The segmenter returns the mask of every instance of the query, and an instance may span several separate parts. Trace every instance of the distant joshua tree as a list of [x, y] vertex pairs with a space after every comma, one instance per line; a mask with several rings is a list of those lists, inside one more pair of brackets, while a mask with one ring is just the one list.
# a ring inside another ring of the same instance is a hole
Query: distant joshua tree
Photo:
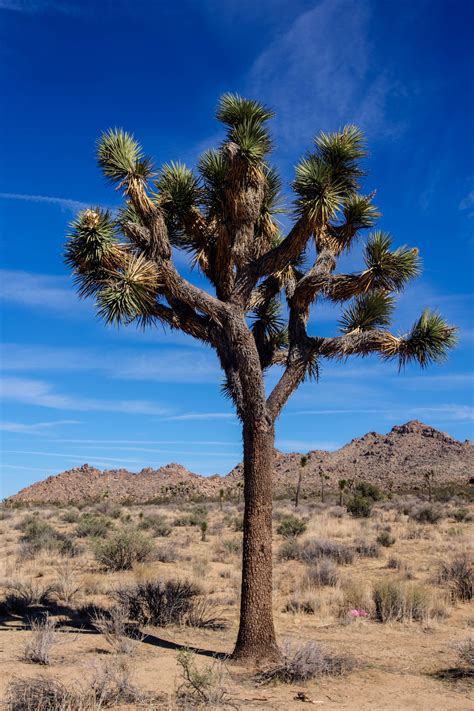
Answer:
[[321, 485], [321, 503], [324, 503], [325, 499], [325, 482], [329, 480], [330, 477], [321, 470], [320, 469], [319, 474]]
[[432, 502], [432, 487], [435, 476], [435, 472], [433, 470], [429, 470], [424, 472], [423, 477], [427, 485], [428, 489], [428, 498], [429, 502]]
[[302, 455], [300, 459], [300, 466], [298, 475], [298, 479], [295, 497], [295, 508], [298, 508], [301, 492], [303, 473], [304, 468], [306, 467], [309, 460], [309, 457], [306, 455]]
[[[240, 627], [233, 658], [251, 660], [278, 657], [272, 610], [272, 484], [275, 422], [292, 393], [306, 378], [318, 379], [320, 362], [377, 354], [384, 360], [397, 359], [400, 367], [414, 360], [424, 367], [445, 357], [455, 340], [454, 331], [439, 315], [426, 310], [406, 335], [392, 335], [388, 330], [396, 295], [420, 271], [418, 249], [392, 248], [391, 236], [375, 230], [366, 241], [363, 271], [347, 274], [335, 272], [338, 260], [355, 242], [363, 229], [373, 227], [378, 216], [372, 194], [361, 194], [362, 160], [366, 154], [362, 132], [352, 125], [332, 134], [320, 133], [311, 149], [296, 166], [291, 230], [284, 237], [275, 216], [282, 211], [279, 175], [269, 162], [271, 140], [267, 124], [273, 113], [259, 102], [226, 93], [220, 100], [217, 115], [226, 132], [219, 149], [205, 152], [195, 174], [181, 163], [171, 163], [156, 171], [133, 136], [120, 129], [107, 130], [98, 141], [97, 158], [104, 175], [124, 196], [124, 205], [117, 214], [98, 207], [82, 210], [73, 222], [66, 248], [66, 260], [74, 272], [80, 296], [95, 298], [98, 315], [111, 324], [135, 323], [145, 328], [164, 325], [195, 337], [215, 350], [225, 375], [224, 392], [231, 398], [243, 428], [245, 499]], [[340, 317], [340, 334], [328, 337], [308, 332], [310, 309], [324, 300], [347, 306]], [[190, 256], [190, 263], [209, 281], [206, 289], [180, 275], [174, 258], [176, 249]], [[265, 392], [265, 375], [274, 365], [283, 371], [268, 397]]]
[[338, 481], [339, 495], [339, 506], [343, 506], [343, 496], [344, 492], [348, 485], [348, 481], [345, 479], [341, 479]]

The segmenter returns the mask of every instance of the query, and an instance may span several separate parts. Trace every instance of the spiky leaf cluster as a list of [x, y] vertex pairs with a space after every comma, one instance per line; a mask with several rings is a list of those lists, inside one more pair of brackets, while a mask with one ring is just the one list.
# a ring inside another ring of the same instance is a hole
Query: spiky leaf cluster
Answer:
[[200, 201], [202, 192], [198, 181], [190, 169], [180, 162], [173, 162], [164, 165], [161, 171], [159, 179], [156, 184], [159, 194], [159, 201], [167, 216], [174, 223], [179, 224]]
[[226, 141], [234, 143], [239, 147], [241, 156], [245, 158], [249, 164], [255, 165], [261, 162], [271, 149], [271, 138], [265, 124], [274, 115], [268, 108], [256, 101], [245, 99], [235, 94], [223, 94], [220, 100], [217, 112], [217, 118], [228, 127]]
[[348, 333], [356, 331], [369, 331], [389, 325], [394, 308], [394, 298], [387, 294], [382, 292], [372, 292], [358, 297], [344, 310], [339, 322], [341, 329], [344, 333]]
[[335, 217], [347, 202], [353, 199], [358, 190], [363, 172], [359, 166], [359, 160], [366, 155], [362, 134], [356, 127], [347, 126], [338, 132], [329, 134], [321, 133], [315, 140], [316, 150], [304, 158], [297, 166], [293, 187], [298, 196], [296, 203], [297, 213], [305, 215], [313, 222], [322, 224]]
[[449, 326], [442, 316], [426, 308], [412, 328], [408, 336], [400, 340], [398, 351], [399, 362], [401, 367], [412, 361], [417, 361], [422, 368], [426, 368], [429, 364], [445, 360], [450, 349], [454, 347], [457, 341], [455, 329]]
[[127, 323], [136, 318], [142, 317], [152, 309], [158, 290], [158, 272], [156, 266], [142, 255], [131, 255], [127, 262], [122, 269], [107, 273], [107, 277], [103, 282], [96, 298], [98, 315], [108, 323], [116, 324]]
[[365, 262], [374, 284], [379, 289], [385, 289], [391, 291], [401, 291], [409, 280], [420, 274], [421, 262], [417, 249], [410, 249], [402, 247], [391, 252], [392, 241], [390, 235], [381, 231], [377, 231], [371, 235], [365, 249]]
[[152, 173], [150, 160], [144, 157], [142, 149], [133, 136], [121, 129], [113, 128], [103, 133], [97, 144], [97, 157], [98, 163], [107, 179], [121, 186], [127, 181], [134, 178], [144, 180], [148, 179]]

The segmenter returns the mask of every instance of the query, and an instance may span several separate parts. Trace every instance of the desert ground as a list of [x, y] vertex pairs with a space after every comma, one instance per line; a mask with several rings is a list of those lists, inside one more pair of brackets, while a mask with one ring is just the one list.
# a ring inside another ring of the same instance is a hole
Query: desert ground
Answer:
[[[431, 503], [409, 496], [376, 501], [367, 517], [351, 516], [333, 494], [324, 505], [315, 498], [304, 500], [296, 511], [291, 501], [274, 502], [274, 611], [278, 638], [286, 653], [283, 673], [266, 664], [255, 670], [229, 661], [238, 626], [242, 504], [231, 501], [120, 506], [107, 501], [83, 506], [6, 508], [1, 509], [2, 560], [0, 642], [1, 670], [0, 695], [10, 711], [58, 709], [179, 709], [184, 708], [299, 709], [311, 704], [326, 709], [429, 710], [472, 710], [473, 647], [472, 566], [469, 547], [474, 529], [474, 508], [461, 498]], [[289, 669], [297, 672], [283, 680]]]

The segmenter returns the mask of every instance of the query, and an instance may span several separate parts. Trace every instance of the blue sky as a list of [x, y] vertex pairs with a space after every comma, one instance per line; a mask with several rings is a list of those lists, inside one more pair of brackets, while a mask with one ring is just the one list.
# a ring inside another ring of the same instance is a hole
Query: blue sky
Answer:
[[[120, 198], [103, 180], [95, 164], [94, 143], [102, 130], [117, 125], [132, 131], [158, 164], [177, 158], [193, 166], [202, 150], [217, 145], [223, 134], [213, 115], [218, 97], [227, 90], [268, 102], [277, 112], [272, 127], [276, 145], [274, 159], [288, 185], [294, 165], [320, 130], [335, 130], [345, 123], [358, 123], [366, 131], [369, 147], [367, 190], [377, 189], [377, 203], [383, 214], [379, 225], [393, 234], [395, 243], [420, 247], [425, 271], [400, 298], [394, 329], [403, 333], [425, 306], [435, 307], [460, 328], [460, 344], [447, 363], [424, 372], [413, 366], [398, 374], [396, 366], [369, 359], [324, 365], [320, 384], [304, 384], [291, 400], [277, 427], [277, 446], [286, 451], [335, 448], [370, 430], [387, 431], [394, 425], [416, 417], [461, 439], [473, 437], [473, 304], [474, 146], [472, 136], [473, 4], [459, 0], [321, 0], [230, 0], [120, 1], [0, 0], [0, 21], [3, 110], [0, 185], [2, 339], [2, 496], [60, 470], [87, 462], [103, 468], [157, 466], [176, 460], [198, 473], [225, 473], [241, 458], [240, 429], [228, 402], [220, 396], [220, 376], [214, 353], [182, 335], [107, 328], [95, 318], [92, 303], [78, 302], [62, 260], [64, 236], [75, 210], [90, 204], [117, 205]], [[311, 333], [326, 335], [336, 332], [337, 311], [324, 303], [313, 311]], [[344, 269], [360, 267], [360, 247], [345, 259]], [[184, 275], [196, 279], [179, 256]]]

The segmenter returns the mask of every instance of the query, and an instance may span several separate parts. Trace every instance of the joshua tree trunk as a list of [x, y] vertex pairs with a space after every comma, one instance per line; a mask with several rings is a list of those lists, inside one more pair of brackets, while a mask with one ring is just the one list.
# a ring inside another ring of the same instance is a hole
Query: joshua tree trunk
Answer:
[[244, 456], [244, 497], [245, 503], [243, 545], [243, 558], [240, 626], [233, 658], [243, 660], [278, 657], [278, 652], [273, 621], [272, 598], [272, 473], [274, 446], [274, 428], [265, 417], [261, 419], [245, 422], [243, 428]]
[[299, 501], [301, 492], [302, 478], [303, 471], [300, 467], [299, 473], [296, 491], [295, 498], [295, 509], [297, 509], [299, 505]]

